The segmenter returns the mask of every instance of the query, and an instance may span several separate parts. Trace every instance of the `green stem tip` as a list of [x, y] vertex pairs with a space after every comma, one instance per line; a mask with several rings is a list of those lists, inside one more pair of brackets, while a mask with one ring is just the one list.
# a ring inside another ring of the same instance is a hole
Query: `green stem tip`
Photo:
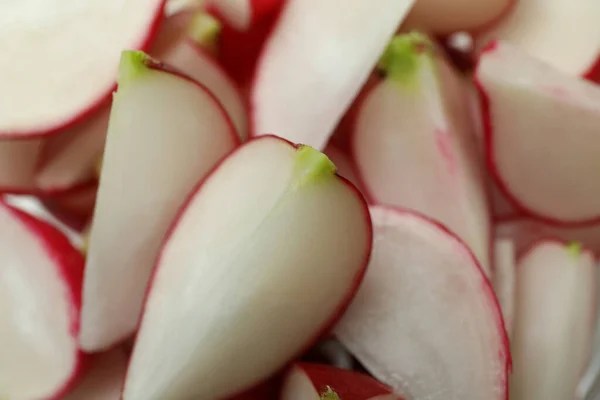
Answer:
[[327, 388], [321, 395], [320, 399], [323, 400], [340, 400], [339, 396], [335, 393], [331, 387], [327, 386]]
[[576, 259], [581, 255], [582, 250], [582, 246], [580, 243], [576, 242], [571, 242], [567, 244], [566, 249], [570, 256]]
[[122, 86], [130, 82], [140, 76], [148, 69], [147, 65], [152, 58], [142, 51], [126, 50], [122, 52], [118, 72], [118, 85]]
[[295, 173], [298, 178], [297, 186], [301, 186], [319, 181], [335, 175], [336, 171], [336, 167], [332, 161], [324, 154], [317, 150], [309, 146], [301, 145], [296, 149], [296, 156]]
[[388, 77], [396, 81], [405, 82], [411, 81], [420, 67], [420, 62], [423, 56], [431, 57], [434, 49], [433, 44], [427, 36], [417, 32], [399, 35], [393, 38], [384, 52], [378, 63], [378, 67], [386, 73]]

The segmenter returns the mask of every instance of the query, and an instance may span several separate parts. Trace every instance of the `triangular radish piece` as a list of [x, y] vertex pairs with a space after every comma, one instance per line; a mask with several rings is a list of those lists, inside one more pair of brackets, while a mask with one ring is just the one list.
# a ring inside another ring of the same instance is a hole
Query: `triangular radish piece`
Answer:
[[63, 400], [119, 400], [125, 378], [127, 363], [127, 358], [123, 348], [116, 348], [108, 352], [95, 355], [91, 363], [91, 367], [82, 381], [77, 388], [68, 394]]
[[460, 31], [480, 31], [496, 23], [504, 17], [511, 9], [518, 0], [481, 0], [477, 1], [467, 0], [418, 0], [408, 16], [406, 23], [411, 26], [416, 27], [425, 31], [437, 34], [449, 34]]
[[352, 183], [358, 188], [360, 189], [360, 184], [355, 167], [349, 157], [341, 150], [334, 145], [330, 144], [325, 148], [324, 153], [336, 166], [338, 175], [339, 175], [347, 179]]
[[[22, 0], [18, 2], [3, 2], [0, 6], [0, 37], [7, 38], [0, 47], [0, 53], [5, 55], [0, 82], [4, 94], [0, 103], [0, 136], [23, 137], [49, 134], [85, 118], [108, 97], [114, 85], [120, 52], [124, 48], [145, 48], [151, 40], [162, 17], [164, 0], [97, 0], [56, 4], [34, 0]], [[39, 63], [43, 59], [43, 68]]]
[[492, 283], [494, 290], [501, 308], [506, 330], [509, 336], [512, 336], [512, 332], [515, 308], [515, 294], [516, 256], [515, 245], [511, 239], [499, 238], [494, 241], [494, 259]]
[[443, 223], [465, 241], [479, 259], [485, 270], [489, 273], [490, 219], [477, 148], [472, 130], [465, 93], [458, 78], [447, 63], [438, 55], [429, 39], [420, 34], [414, 33], [395, 37], [380, 62], [388, 76], [376, 86], [365, 99], [357, 115], [352, 142], [354, 158], [368, 197], [374, 202], [414, 209]]
[[36, 169], [39, 161], [43, 146], [44, 140], [40, 138], [34, 138], [32, 139], [20, 140], [4, 139], [0, 140], [0, 192], [5, 193], [33, 193], [38, 191], [36, 187], [35, 180]]
[[76, 382], [80, 374], [84, 358], [78, 347], [77, 338], [79, 326], [80, 293], [84, 259], [63, 234], [49, 225], [0, 201], [0, 322], [0, 393], [6, 399], [60, 399]]
[[138, 321], [145, 291], [152, 267], [163, 239], [178, 210], [196, 183], [222, 158], [236, 146], [239, 140], [225, 112], [213, 96], [202, 86], [183, 75], [165, 70], [141, 52], [124, 52], [120, 68], [119, 87], [114, 97], [96, 207], [90, 235], [83, 296], [81, 343], [84, 349], [91, 351], [103, 350], [132, 334]]
[[334, 392], [341, 400], [367, 400], [374, 396], [389, 395], [393, 390], [370, 377], [356, 372], [319, 364], [299, 363], [293, 365], [287, 373], [282, 389], [280, 400], [318, 400], [325, 399], [329, 400], [329, 398], [322, 395], [328, 392]]
[[578, 78], [565, 75], [510, 45], [502, 42], [495, 42], [481, 56], [476, 73], [477, 82], [482, 96], [484, 117], [486, 124], [486, 148], [490, 167], [501, 187], [519, 208], [525, 212], [556, 223], [577, 223], [600, 219], [600, 182], [597, 178], [600, 162], [596, 149], [600, 146], [600, 136], [597, 128], [600, 124], [600, 88]]
[[528, 54], [555, 67], [564, 73], [574, 76], [586, 76], [593, 77], [594, 72], [600, 72], [595, 70], [595, 66], [600, 65], [600, 25], [598, 21], [600, 17], [600, 2], [585, 0], [517, 0], [510, 11], [497, 25], [487, 32], [479, 39], [478, 44], [485, 46], [492, 40], [505, 40], [521, 48]]
[[366, 204], [355, 188], [345, 180], [335, 175], [335, 166], [322, 154], [307, 146], [296, 147], [279, 138], [268, 136], [248, 142], [230, 155], [201, 185], [180, 214], [160, 254], [147, 299], [126, 381], [123, 400], [196, 399], [219, 399], [240, 392], [269, 377], [306, 348], [339, 317], [361, 280], [370, 253], [371, 227]]
[[363, 0], [347, 0], [341, 9], [338, 3], [319, 0], [288, 0], [276, 26], [263, 50], [257, 69], [251, 97], [251, 104], [253, 125], [251, 131], [253, 135], [276, 133], [285, 139], [323, 149], [337, 124], [369, 75], [388, 42], [415, 0], [386, 0], [378, 2], [376, 6]]
[[598, 273], [592, 252], [581, 248], [578, 244], [567, 245], [557, 240], [545, 240], [537, 243], [520, 259], [517, 269], [517, 291], [514, 333], [511, 345], [513, 354], [514, 366], [511, 382], [510, 400], [561, 400], [574, 398], [576, 387], [588, 361], [596, 318], [596, 304]]
[[253, 25], [260, 21], [263, 16], [270, 14], [273, 10], [278, 8], [285, 0], [206, 0], [206, 7], [211, 12], [216, 14], [224, 21], [235, 29], [241, 31], [247, 31]]
[[506, 400], [507, 372], [510, 360], [508, 344], [499, 306], [489, 283], [474, 256], [460, 240], [444, 227], [412, 211], [375, 206], [370, 209], [374, 227], [374, 241], [372, 257], [364, 280], [346, 313], [333, 332], [341, 341], [374, 376], [408, 398], [416, 400], [445, 400], [449, 399], [476, 400]]

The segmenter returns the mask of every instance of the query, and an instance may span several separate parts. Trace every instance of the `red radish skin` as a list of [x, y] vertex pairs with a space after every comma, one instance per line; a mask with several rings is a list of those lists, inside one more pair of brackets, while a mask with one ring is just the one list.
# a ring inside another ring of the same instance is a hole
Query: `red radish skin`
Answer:
[[91, 183], [78, 189], [65, 194], [42, 197], [44, 206], [62, 222], [76, 230], [82, 231], [91, 219], [94, 210], [97, 190], [98, 186], [96, 181]]
[[[336, 175], [337, 178], [356, 199], [360, 199], [366, 232], [367, 241], [360, 265], [363, 265], [353, 278], [352, 283], [348, 289], [346, 294], [331, 313], [329, 317], [313, 335], [306, 340], [305, 344], [287, 359], [294, 359], [305, 353], [310, 347], [331, 330], [342, 316], [360, 285], [366, 271], [366, 267], [370, 259], [372, 231], [371, 221], [367, 206], [358, 190], [348, 181], [344, 178]], [[242, 146], [235, 150], [213, 168], [214, 169], [199, 182], [196, 188], [181, 209], [165, 239], [165, 245], [172, 239], [183, 217], [197, 196], [213, 176], [231, 159], [243, 149], [253, 143], [268, 141], [280, 142], [295, 149], [299, 147], [284, 139], [271, 135], [266, 135], [251, 139]], [[144, 328], [144, 319], [148, 312], [147, 306], [157, 278], [161, 261], [164, 257], [164, 248], [158, 258], [149, 283], [141, 319], [138, 327], [133, 356], [139, 351], [140, 335]], [[134, 357], [129, 367], [123, 396], [123, 400], [129, 400], [127, 393], [127, 383], [130, 379], [132, 364], [135, 359]], [[233, 398], [241, 395], [234, 393], [224, 395]], [[245, 389], [238, 389], [239, 393], [244, 393]], [[280, 368], [284, 367], [283, 363]]]

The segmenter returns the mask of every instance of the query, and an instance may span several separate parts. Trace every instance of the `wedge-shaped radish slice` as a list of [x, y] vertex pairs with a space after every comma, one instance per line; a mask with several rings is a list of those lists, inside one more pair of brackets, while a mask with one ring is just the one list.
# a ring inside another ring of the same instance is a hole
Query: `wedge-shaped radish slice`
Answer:
[[517, 269], [517, 292], [514, 334], [512, 345], [514, 364], [510, 394], [511, 400], [561, 400], [573, 398], [579, 379], [587, 364], [596, 317], [597, 269], [592, 252], [581, 248], [578, 244], [566, 245], [560, 241], [544, 240], [534, 245], [519, 262]]
[[127, 356], [122, 348], [117, 348], [107, 352], [95, 355], [91, 362], [91, 366], [86, 375], [77, 388], [67, 395], [63, 400], [119, 400], [125, 378], [127, 363]]
[[251, 130], [254, 135], [274, 133], [294, 142], [307, 144], [319, 149], [323, 149], [337, 124], [369, 75], [388, 42], [415, 0], [387, 0], [379, 2], [375, 8], [369, 1], [359, 0], [345, 1], [342, 12], [338, 3], [319, 0], [288, 0], [263, 52], [257, 70], [257, 76], [252, 89], [251, 102], [253, 126]]
[[83, 258], [63, 234], [49, 225], [4, 203], [0, 202], [0, 304], [0, 393], [6, 399], [60, 399], [75, 384], [80, 373], [84, 357], [78, 348], [77, 337], [79, 325], [80, 292], [83, 267]]
[[515, 245], [511, 239], [501, 238], [496, 238], [494, 245], [494, 260], [492, 284], [502, 311], [504, 321], [506, 330], [509, 336], [512, 335], [515, 307], [515, 292], [516, 258]]
[[[40, 3], [36, 0], [26, 0], [17, 2], [4, 2], [0, 7], [0, 37], [11, 38], [2, 42], [0, 52], [6, 56], [1, 66], [0, 86], [6, 95], [0, 103], [0, 136], [23, 137], [48, 134], [84, 118], [108, 97], [113, 87], [120, 53], [123, 48], [145, 48], [152, 38], [161, 19], [164, 0], [132, 0], [125, 2], [121, 0], [72, 1], [57, 3]], [[44, 66], [40, 67], [39, 60], [44, 60]]]
[[37, 192], [35, 181], [36, 168], [42, 151], [44, 140], [39, 138], [20, 140], [4, 139], [0, 140], [0, 192], [5, 193], [32, 193]]
[[102, 350], [132, 334], [138, 321], [145, 291], [152, 267], [166, 232], [180, 207], [195, 185], [214, 165], [237, 145], [238, 139], [226, 114], [214, 97], [203, 87], [185, 76], [167, 71], [141, 52], [124, 52], [120, 66], [119, 87], [114, 97], [96, 207], [90, 235], [83, 296], [81, 344], [88, 351]]
[[471, 0], [417, 0], [407, 19], [407, 23], [411, 26], [418, 27], [428, 32], [439, 34], [450, 34], [459, 31], [479, 31], [494, 24], [507, 14], [513, 6], [516, 0], [484, 0], [475, 2]]
[[209, 399], [224, 398], [244, 390], [267, 378], [304, 349], [337, 319], [360, 282], [370, 253], [371, 229], [369, 214], [363, 199], [352, 185], [335, 175], [335, 166], [321, 153], [307, 146], [295, 147], [280, 138], [268, 136], [247, 143], [231, 155], [203, 182], [179, 216], [161, 252], [149, 291], [124, 390], [124, 400], [146, 400], [186, 398]]
[[227, 23], [237, 30], [242, 31], [246, 31], [254, 24], [260, 21], [265, 14], [270, 14], [275, 9], [279, 7], [285, 0], [206, 0], [206, 7], [212, 12], [216, 14]]
[[466, 96], [457, 77], [441, 57], [436, 56], [433, 44], [424, 36], [415, 33], [395, 37], [380, 62], [388, 77], [372, 90], [361, 106], [356, 120], [352, 146], [355, 160], [369, 198], [375, 202], [414, 209], [445, 224], [468, 244], [489, 273], [490, 221], [484, 184], [481, 174], [477, 149], [469, 118]]
[[348, 400], [367, 400], [372, 397], [391, 394], [392, 390], [369, 376], [352, 371], [337, 368], [325, 365], [304, 363], [293, 364], [285, 378], [280, 400], [313, 400], [330, 399], [323, 394], [334, 393], [339, 399]]
[[490, 167], [501, 187], [519, 208], [525, 212], [556, 223], [574, 223], [600, 219], [600, 203], [596, 200], [600, 195], [600, 182], [596, 177], [600, 162], [595, 150], [600, 144], [597, 128], [600, 124], [600, 89], [578, 78], [567, 76], [531, 57], [507, 43], [496, 42], [484, 52], [477, 67], [476, 76], [482, 97], [486, 123], [486, 145]]
[[596, 66], [600, 60], [600, 26], [597, 22], [600, 18], [600, 2], [586, 0], [517, 0], [508, 14], [492, 29], [485, 33], [478, 43], [485, 45], [494, 39], [505, 40], [521, 48], [533, 57], [552, 65], [564, 73], [575, 76], [593, 75]]
[[374, 230], [374, 241], [372, 257], [365, 277], [356, 296], [334, 332], [339, 339], [375, 377], [408, 398], [416, 400], [460, 399], [465, 400], [506, 399], [509, 349], [500, 309], [489, 282], [472, 253], [454, 234], [426, 217], [412, 211], [375, 206], [371, 208]]

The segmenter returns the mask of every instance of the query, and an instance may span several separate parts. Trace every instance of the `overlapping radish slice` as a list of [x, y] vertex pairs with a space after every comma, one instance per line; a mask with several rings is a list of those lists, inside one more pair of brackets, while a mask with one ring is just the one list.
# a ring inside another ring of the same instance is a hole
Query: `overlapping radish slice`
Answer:
[[491, 211], [494, 221], [501, 221], [509, 219], [522, 217], [524, 213], [520, 210], [508, 199], [506, 195], [498, 186], [498, 185], [491, 175], [488, 180], [488, 188], [490, 200]]
[[328, 144], [323, 152], [336, 166], [338, 174], [343, 177], [347, 179], [352, 183], [358, 188], [360, 189], [361, 186], [356, 172], [355, 167], [349, 157], [341, 150], [332, 144]]
[[479, 43], [485, 45], [492, 40], [505, 40], [521, 48], [533, 57], [550, 64], [564, 73], [574, 76], [586, 76], [596, 79], [600, 77], [600, 26], [597, 22], [600, 18], [600, 2], [586, 0], [517, 0], [509, 13], [490, 30], [485, 32]]
[[166, 232], [177, 212], [194, 186], [217, 162], [237, 145], [238, 139], [227, 115], [211, 93], [188, 77], [164, 69], [141, 52], [124, 52], [120, 67], [119, 86], [114, 98], [96, 206], [90, 236], [83, 295], [82, 326], [80, 340], [83, 347], [90, 351], [102, 350], [132, 334], [138, 321], [145, 291], [152, 267]]
[[62, 194], [47, 196], [41, 198], [45, 207], [60, 220], [74, 229], [81, 231], [91, 220], [95, 205], [98, 187], [96, 181], [92, 183]]
[[263, 16], [269, 14], [275, 9], [279, 7], [285, 0], [206, 0], [206, 7], [212, 12], [216, 14], [228, 24], [237, 30], [242, 31], [246, 31], [254, 24], [260, 21]]
[[597, 270], [592, 253], [576, 244], [566, 245], [562, 242], [551, 240], [543, 240], [534, 245], [519, 262], [517, 269], [517, 291], [514, 333], [511, 345], [514, 363], [510, 394], [511, 400], [561, 400], [574, 398], [576, 387], [588, 361], [596, 318]]
[[[352, 371], [337, 368], [325, 365], [305, 363], [299, 363], [293, 365], [287, 373], [283, 385], [280, 400], [318, 400], [334, 398], [325, 396], [329, 393], [335, 393], [336, 398], [346, 400], [367, 400], [373, 397], [391, 395], [392, 390], [369, 376]], [[398, 396], [393, 396], [400, 400]]]
[[411, 208], [442, 222], [459, 235], [475, 253], [485, 270], [489, 273], [490, 220], [480, 162], [470, 121], [468, 107], [461, 83], [443, 59], [435, 53], [432, 43], [424, 36], [415, 33], [395, 37], [380, 61], [388, 76], [377, 85], [365, 99], [358, 113], [354, 130], [352, 147], [356, 164], [369, 198], [375, 202]]
[[84, 118], [107, 97], [113, 87], [120, 53], [123, 48], [145, 48], [150, 41], [162, 16], [164, 0], [132, 0], [125, 2], [121, 0], [63, 1], [59, 4], [34, 0], [23, 0], [16, 2], [3, 2], [0, 6], [0, 37], [11, 39], [3, 41], [0, 50], [3, 55], [1, 66], [0, 85], [4, 94], [0, 103], [0, 137], [23, 137], [48, 134]]
[[186, 398], [209, 399], [224, 398], [244, 390], [267, 378], [304, 349], [337, 319], [360, 282], [370, 253], [371, 239], [371, 224], [364, 200], [353, 186], [335, 174], [335, 166], [321, 153], [307, 146], [295, 147], [280, 138], [268, 136], [248, 142], [230, 155], [200, 186], [179, 215], [161, 251], [150, 287], [125, 386], [123, 400], [146, 400]]
[[370, 209], [374, 227], [374, 244], [372, 257], [365, 277], [356, 296], [334, 332], [341, 341], [374, 376], [408, 398], [416, 400], [459, 399], [463, 400], [506, 399], [509, 354], [508, 343], [499, 307], [490, 285], [474, 256], [456, 236], [437, 223], [411, 211], [375, 206]]
[[600, 164], [596, 151], [600, 143], [597, 128], [600, 124], [600, 89], [589, 83], [574, 77], [569, 77], [527, 55], [517, 48], [502, 42], [495, 42], [482, 56], [477, 67], [476, 76], [484, 103], [484, 110], [486, 122], [486, 144], [489, 164], [502, 188], [522, 211], [556, 223], [576, 223], [599, 219], [600, 215], [600, 180], [596, 179]]
[[494, 259], [492, 283], [499, 304], [501, 308], [506, 330], [509, 336], [511, 336], [513, 327], [515, 309], [516, 263], [516, 256], [515, 245], [511, 239], [501, 238], [496, 238], [494, 245]]
[[79, 326], [80, 295], [83, 259], [79, 253], [61, 233], [49, 225], [0, 201], [0, 322], [0, 392], [6, 399], [61, 399], [74, 383], [80, 374], [84, 357], [78, 348], [77, 337]]
[[345, 111], [364, 84], [386, 45], [415, 0], [387, 0], [379, 2], [377, 6], [362, 0], [350, 0], [342, 4], [319, 0], [288, 0], [275, 28], [271, 34], [259, 61], [256, 78], [252, 88], [251, 103], [253, 124], [251, 131], [253, 136], [274, 133], [294, 142], [307, 144], [322, 150]]
[[63, 399], [65, 400], [119, 400], [120, 398], [126, 372], [127, 362], [127, 356], [122, 348], [117, 348], [107, 352], [95, 355], [92, 361], [89, 370], [86, 375], [78, 386]]
[[0, 192], [5, 193], [33, 193], [37, 191], [35, 180], [36, 169], [39, 161], [44, 141], [45, 140], [38, 138], [19, 140], [5, 139], [0, 140]]

